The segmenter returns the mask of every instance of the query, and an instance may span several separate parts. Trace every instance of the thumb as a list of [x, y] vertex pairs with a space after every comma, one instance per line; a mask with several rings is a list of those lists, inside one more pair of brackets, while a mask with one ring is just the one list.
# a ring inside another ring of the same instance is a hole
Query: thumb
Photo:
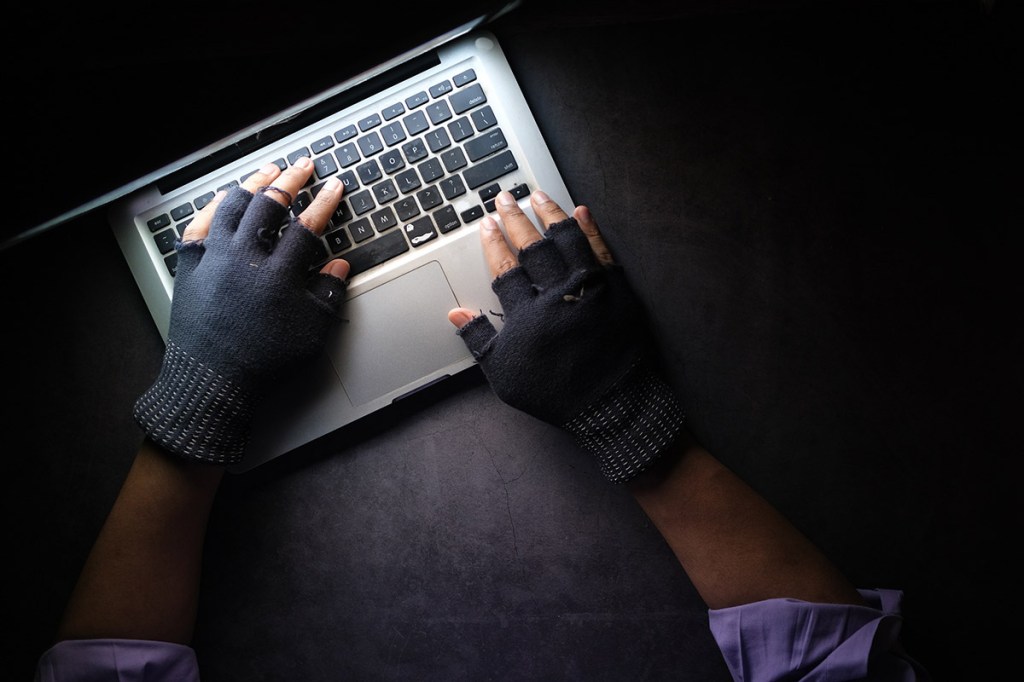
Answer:
[[449, 311], [448, 316], [448, 320], [456, 327], [460, 329], [470, 322], [475, 316], [474, 312], [466, 308], [456, 308]]

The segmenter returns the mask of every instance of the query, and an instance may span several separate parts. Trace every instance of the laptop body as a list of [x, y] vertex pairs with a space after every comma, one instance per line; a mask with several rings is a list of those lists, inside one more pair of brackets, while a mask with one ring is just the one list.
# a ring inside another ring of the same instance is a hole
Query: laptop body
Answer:
[[[236, 471], [254, 468], [474, 365], [473, 359], [447, 319], [446, 312], [455, 306], [500, 314], [477, 233], [481, 217], [493, 213], [493, 197], [500, 188], [514, 192], [529, 215], [528, 193], [540, 187], [562, 206], [572, 206], [570, 196], [497, 40], [474, 20], [430, 42], [185, 159], [109, 204], [110, 225], [160, 334], [166, 342], [175, 275], [174, 240], [216, 190], [238, 182], [269, 160], [284, 168], [300, 155], [312, 157], [316, 171], [294, 207], [296, 213], [329, 176], [344, 177], [346, 188], [339, 207], [323, 237], [323, 262], [338, 256], [353, 264], [341, 317], [322, 355], [274, 385], [257, 415], [249, 452]], [[499, 327], [501, 315], [490, 315]]]

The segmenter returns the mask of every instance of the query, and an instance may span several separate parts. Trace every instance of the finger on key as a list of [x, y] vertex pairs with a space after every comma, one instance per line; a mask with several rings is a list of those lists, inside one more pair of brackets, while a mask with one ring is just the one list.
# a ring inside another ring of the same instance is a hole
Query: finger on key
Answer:
[[300, 223], [315, 234], [320, 235], [324, 232], [332, 215], [337, 207], [343, 191], [343, 185], [337, 177], [329, 178], [312, 202], [297, 218]]
[[227, 194], [226, 190], [220, 190], [214, 196], [196, 215], [194, 219], [188, 224], [183, 233], [181, 238], [182, 242], [197, 241], [201, 241], [207, 237], [214, 213]]
[[270, 183], [268, 189], [263, 190], [266, 194], [285, 206], [290, 206], [294, 201], [302, 187], [306, 184], [313, 170], [313, 162], [307, 157], [299, 157], [295, 162]]
[[545, 231], [553, 224], [560, 222], [568, 218], [564, 210], [545, 193], [541, 190], [537, 190], [532, 193], [530, 198], [532, 207], [537, 217]]
[[510, 249], [505, 237], [496, 222], [489, 216], [485, 216], [481, 222], [480, 234], [484, 256], [492, 278], [496, 278], [518, 265], [516, 257]]
[[542, 239], [542, 235], [529, 217], [524, 213], [511, 193], [504, 189], [496, 197], [496, 206], [512, 245], [515, 249], [520, 250], [532, 243]]
[[274, 162], [268, 162], [255, 172], [250, 175], [242, 182], [241, 187], [249, 192], [253, 193], [260, 187], [268, 185], [281, 174], [281, 170]]

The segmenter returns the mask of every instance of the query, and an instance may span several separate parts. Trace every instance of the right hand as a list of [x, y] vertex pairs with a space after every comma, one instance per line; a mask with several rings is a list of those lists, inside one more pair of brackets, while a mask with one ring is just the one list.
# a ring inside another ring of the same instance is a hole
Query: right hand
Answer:
[[576, 207], [571, 218], [542, 191], [531, 194], [531, 206], [546, 230], [541, 234], [507, 191], [499, 194], [495, 203], [508, 235], [508, 240], [489, 215], [480, 223], [484, 256], [494, 278], [492, 286], [503, 308], [504, 326], [499, 333], [487, 317], [464, 308], [455, 308], [447, 315], [480, 365], [495, 393], [506, 403], [540, 419], [573, 432], [582, 446], [595, 454], [609, 479], [626, 480], [642, 470], [673, 440], [683, 418], [671, 390], [650, 371], [651, 342], [641, 306], [620, 269], [615, 263], [587, 207]]

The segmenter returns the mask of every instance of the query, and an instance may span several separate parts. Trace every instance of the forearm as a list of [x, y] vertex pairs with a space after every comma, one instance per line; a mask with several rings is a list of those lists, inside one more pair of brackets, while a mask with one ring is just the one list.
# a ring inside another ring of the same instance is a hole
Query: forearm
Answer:
[[202, 549], [209, 512], [223, 473], [223, 467], [182, 461], [162, 453], [147, 440], [140, 449], [119, 495], [86, 562], [58, 631], [58, 639], [109, 637], [157, 640], [187, 644], [192, 634], [198, 596]]
[[762, 497], [684, 433], [658, 469], [629, 482], [631, 492], [668, 543], [709, 608], [715, 609], [769, 599], [785, 597], [815, 602], [863, 604], [857, 591], [838, 570], [817, 548]]

